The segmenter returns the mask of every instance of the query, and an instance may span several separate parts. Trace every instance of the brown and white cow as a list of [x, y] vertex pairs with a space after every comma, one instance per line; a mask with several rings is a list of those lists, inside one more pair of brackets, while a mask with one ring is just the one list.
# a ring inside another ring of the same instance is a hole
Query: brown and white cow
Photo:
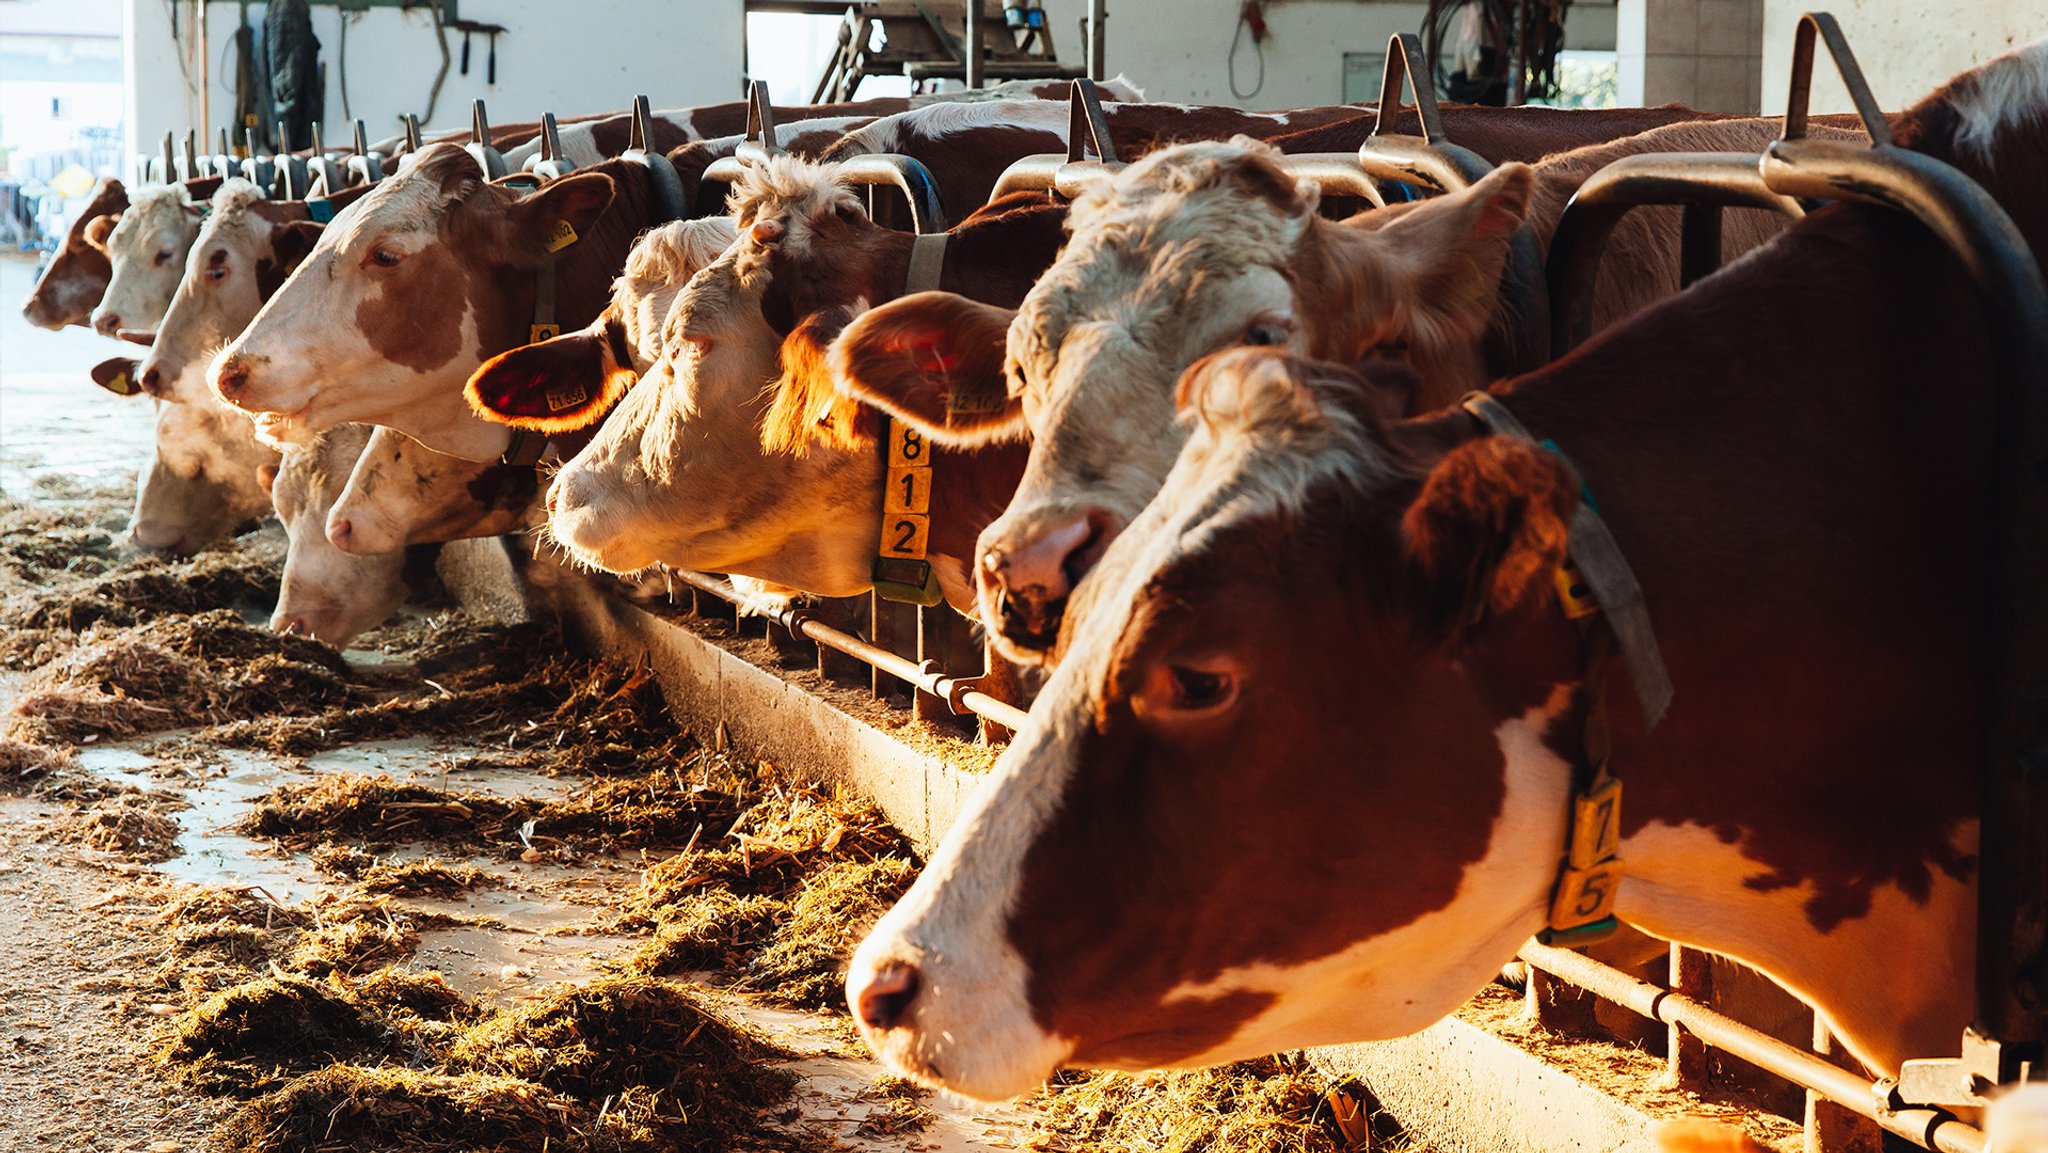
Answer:
[[[1154, 153], [1076, 200], [1070, 220], [1071, 242], [1015, 315], [903, 300], [864, 319], [896, 340], [980, 347], [1007, 329], [1008, 408], [964, 420], [933, 404], [939, 393], [903, 365], [880, 359], [869, 373], [849, 352], [846, 381], [855, 394], [907, 417], [935, 438], [961, 443], [1030, 437], [1032, 459], [1016, 498], [983, 539], [977, 571], [983, 619], [1012, 659], [1042, 661], [1070, 591], [1114, 536], [1152, 496], [1178, 449], [1171, 404], [1172, 383], [1180, 371], [1203, 354], [1235, 344], [1275, 344], [1344, 364], [1391, 350], [1416, 364], [1422, 385], [1414, 410], [1427, 411], [1489, 381], [1485, 339], [1505, 317], [1499, 286], [1512, 235], [1526, 216], [1545, 245], [1567, 200], [1589, 174], [1620, 156], [1656, 151], [1758, 151], [1779, 132], [1776, 121], [1747, 119], [1679, 123], [1550, 157], [1535, 169], [1508, 163], [1464, 191], [1333, 221], [1319, 217], [1316, 189], [1285, 174], [1270, 148], [1248, 140], [1184, 145]], [[1632, 212], [1617, 230], [1597, 297], [1596, 321], [1604, 324], [1676, 289], [1676, 209]], [[1781, 217], [1747, 210], [1729, 214], [1723, 245], [1732, 253], [1746, 252], [1783, 228]], [[858, 325], [844, 339], [867, 340]]]
[[[278, 463], [276, 451], [258, 440], [247, 416], [222, 404], [207, 386], [204, 374], [215, 351], [238, 335], [320, 233], [305, 202], [272, 202], [249, 182], [233, 178], [216, 192], [186, 261], [184, 272], [147, 354], [134, 369], [134, 379], [156, 405], [155, 445], [151, 465], [142, 477], [129, 530], [131, 543], [150, 550], [190, 553], [210, 546], [245, 521], [265, 515], [271, 500], [257, 473]], [[345, 207], [359, 192], [345, 189], [331, 203]]]
[[369, 426], [346, 424], [302, 443], [285, 446], [280, 463], [266, 470], [267, 488], [289, 539], [278, 601], [270, 623], [273, 631], [308, 636], [342, 648], [357, 634], [381, 624], [403, 601], [409, 590], [404, 577], [406, 557], [402, 548], [379, 554], [357, 555], [343, 551], [328, 540], [325, 527], [329, 512], [344, 488], [370, 436]]
[[280, 441], [348, 421], [390, 426], [441, 452], [476, 460], [496, 460], [508, 446], [509, 430], [474, 417], [463, 400], [463, 384], [484, 359], [528, 342], [542, 263], [555, 260], [556, 322], [566, 328], [584, 326], [604, 308], [607, 288], [637, 233], [665, 218], [645, 167], [617, 159], [572, 173], [532, 191], [482, 180], [471, 158], [453, 145], [433, 145], [408, 168], [369, 191], [343, 222], [339, 220], [244, 333], [221, 353], [212, 369], [213, 385], [223, 398], [258, 417], [258, 426]]
[[[563, 435], [563, 446], [570, 454], [589, 438], [567, 435], [595, 422], [660, 355], [664, 323], [675, 298], [695, 272], [713, 261], [732, 243], [737, 231], [728, 217], [671, 222], [647, 233], [634, 245], [605, 312], [585, 330], [506, 355], [531, 365], [543, 382], [528, 390], [545, 418], [541, 431]], [[328, 539], [346, 552], [388, 552], [410, 544], [492, 535], [525, 527], [539, 492], [534, 468], [474, 462], [438, 453], [394, 430], [380, 427], [373, 433], [348, 484], [327, 518]], [[573, 403], [562, 402], [564, 383], [574, 383], [583, 391]]]
[[[1313, 362], [1272, 349], [1233, 350], [1197, 366], [1179, 387], [1187, 441], [1158, 497], [1108, 550], [1027, 726], [906, 895], [855, 954], [848, 990], [869, 1039], [898, 1069], [981, 1098], [1021, 1093], [1062, 1063], [1125, 1067], [1202, 1064], [1302, 1045], [1393, 1036], [1426, 1026], [1480, 987], [1547, 918], [1589, 705], [1580, 632], [1557, 603], [1553, 580], [1584, 483], [1639, 581], [1676, 695], [1659, 728], [1647, 733], [1618, 666], [1608, 669], [1614, 769], [1624, 781], [1617, 916], [1656, 935], [1742, 960], [1811, 1002], [1852, 1053], [1881, 1074], [1910, 1057], [1949, 1053], [1969, 1018], [1986, 635], [1984, 582], [1993, 369], [1983, 310], [1959, 262], [1905, 219], [1858, 205], [1808, 215], [1767, 248], [1626, 321], [1553, 365], [1495, 388], [1495, 398], [1560, 453], [1489, 435], [1463, 410], [1390, 421], [1404, 387]], [[1908, 114], [1900, 140], [1961, 166], [2008, 208], [2037, 252], [2048, 244], [2047, 42], [1968, 74]]]
[[[90, 326], [91, 315], [105, 293], [112, 269], [102, 246], [115, 218], [129, 206], [125, 187], [119, 179], [109, 178], [100, 181], [68, 230], [62, 244], [51, 257], [22, 307], [23, 318], [36, 327], [55, 330], [71, 325]], [[90, 236], [97, 231], [99, 243], [94, 243]]]
[[203, 201], [195, 201], [183, 184], [147, 186], [132, 194], [129, 205], [106, 231], [88, 228], [87, 240], [97, 239], [110, 264], [109, 282], [91, 316], [92, 328], [110, 337], [123, 330], [141, 333], [152, 332], [158, 326], [183, 275], [187, 251], [196, 237], [205, 210]]
[[[610, 572], [630, 572], [654, 563], [745, 575], [825, 596], [849, 596], [869, 589], [880, 524], [882, 468], [873, 422], [839, 400], [823, 367], [823, 347], [847, 316], [904, 290], [914, 237], [876, 226], [864, 213], [861, 190], [842, 181], [836, 167], [779, 158], [749, 173], [734, 199], [740, 240], [692, 279], [668, 317], [664, 355], [613, 412], [592, 442], [561, 469], [549, 489], [550, 530], [575, 560]], [[1018, 300], [1058, 247], [1058, 211], [1034, 197], [1035, 204], [990, 206], [951, 231], [940, 283], [1000, 302]], [[1007, 500], [1022, 453], [967, 453], [938, 463], [930, 554], [943, 592], [959, 607], [968, 604], [967, 555], [980, 524]], [[478, 399], [504, 394], [502, 377], [529, 380], [548, 351], [545, 345], [517, 351], [485, 367], [471, 387]], [[781, 443], [797, 451], [769, 451], [762, 446], [764, 423], [794, 426]], [[819, 419], [837, 422], [833, 443], [809, 446], [803, 433]]]

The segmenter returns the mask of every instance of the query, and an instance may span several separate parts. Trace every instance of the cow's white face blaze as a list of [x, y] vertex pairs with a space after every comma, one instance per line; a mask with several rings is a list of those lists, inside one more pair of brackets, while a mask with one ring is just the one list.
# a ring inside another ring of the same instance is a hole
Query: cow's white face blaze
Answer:
[[[1335, 541], [1349, 526], [1288, 523], [1320, 489], [1399, 470], [1359, 434], [1360, 419], [1338, 406], [1306, 424], [1301, 399], [1291, 379], [1233, 380], [1199, 398], [1193, 436], [1160, 496], [1109, 549], [1087, 589], [1088, 628], [1067, 630], [1068, 647], [1021, 732], [910, 891], [855, 953], [848, 990], [867, 1037], [889, 1063], [911, 1075], [983, 1099], [1028, 1091], [1061, 1063], [1132, 1068], [1221, 1062], [1308, 1043], [1399, 1035], [1427, 1025], [1462, 1002], [1541, 924], [1563, 839], [1571, 768], [1550, 745], [1575, 692], [1568, 658], [1536, 695], [1503, 693], [1366, 604], [1345, 621], [1310, 620], [1290, 608], [1301, 595], [1320, 605], [1349, 569], [1386, 561], [1396, 540]], [[1308, 715], [1299, 702], [1363, 660], [1356, 691], [1399, 719], [1384, 732], [1361, 734]], [[1357, 787], [1341, 791], [1248, 767], [1341, 762]], [[1323, 876], [1318, 892], [1278, 892], [1265, 876]], [[1284, 810], [1292, 835], [1228, 816]], [[908, 1001], [877, 999], [906, 969], [916, 975]], [[1527, 627], [1508, 625], [1509, 643], [1525, 643]], [[1154, 929], [1121, 931], [1136, 916]], [[1361, 632], [1379, 651], [1360, 654]], [[1201, 587], [1199, 609], [1182, 598]]]
[[437, 452], [393, 429], [377, 427], [361, 451], [346, 484], [324, 518], [326, 537], [336, 548], [357, 555], [397, 552], [409, 545], [490, 536], [526, 528], [538, 494], [533, 468], [471, 461]]
[[202, 208], [191, 203], [182, 186], [149, 187], [135, 193], [104, 244], [113, 271], [107, 287], [91, 318], [94, 328], [108, 336], [119, 330], [152, 331], [160, 324], [184, 273], [186, 256], [199, 230]]
[[1241, 139], [1164, 148], [1077, 198], [1069, 218], [1072, 241], [1025, 300], [1010, 329], [1006, 375], [1033, 447], [1026, 473], [1007, 511], [982, 534], [978, 567], [982, 618], [1008, 656], [1027, 663], [1043, 660], [1059, 629], [1067, 597], [1114, 537], [1156, 493], [1181, 444], [1172, 416], [1174, 380], [1196, 359], [1231, 346], [1269, 346], [1350, 364], [1379, 343], [1408, 342], [1426, 382], [1476, 367], [1509, 235], [1526, 210], [1533, 178], [1527, 166], [1508, 165], [1471, 188], [1353, 228], [1321, 220], [1314, 186], [1296, 182], [1275, 164], [1272, 148]]
[[774, 198], [775, 211], [740, 214], [741, 238], [693, 276], [668, 313], [661, 357], [608, 417], [591, 443], [564, 465], [549, 487], [549, 531], [574, 560], [610, 572], [631, 572], [653, 564], [738, 573], [827, 596], [849, 596], [870, 588], [872, 549], [879, 525], [879, 501], [864, 499], [849, 509], [844, 493], [874, 493], [881, 469], [874, 452], [821, 447], [800, 456], [765, 452], [760, 441], [768, 387], [779, 375], [783, 338], [763, 315], [772, 245], [808, 245], [813, 214], [858, 207], [829, 167], [776, 164], [762, 188], [736, 190], [741, 197]]
[[401, 551], [356, 556], [336, 548], [326, 536], [327, 513], [341, 493], [372, 431], [369, 425], [344, 425], [285, 451], [270, 492], [289, 540], [278, 603], [270, 625], [276, 631], [310, 636], [340, 647], [363, 631], [381, 623], [399, 606], [408, 590], [403, 578], [405, 554]]
[[261, 191], [250, 182], [237, 178], [223, 182], [183, 261], [182, 274], [139, 371], [144, 388], [160, 396], [195, 397], [208, 392], [204, 377], [214, 355], [246, 327], [263, 305], [261, 280], [274, 270], [267, 265], [276, 226], [253, 207], [263, 199]]

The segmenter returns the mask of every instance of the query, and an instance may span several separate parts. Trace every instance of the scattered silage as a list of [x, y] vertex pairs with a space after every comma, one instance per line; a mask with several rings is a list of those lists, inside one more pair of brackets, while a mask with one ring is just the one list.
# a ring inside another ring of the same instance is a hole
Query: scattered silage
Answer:
[[1319, 1116], [1331, 1079], [1315, 1070], [1303, 1056], [1283, 1054], [1212, 1069], [1146, 1074], [1066, 1072], [1056, 1075], [1052, 1083], [1030, 1101], [1040, 1110], [1033, 1127], [1046, 1139], [1033, 1147], [1094, 1153], [1342, 1153], [1347, 1147]]

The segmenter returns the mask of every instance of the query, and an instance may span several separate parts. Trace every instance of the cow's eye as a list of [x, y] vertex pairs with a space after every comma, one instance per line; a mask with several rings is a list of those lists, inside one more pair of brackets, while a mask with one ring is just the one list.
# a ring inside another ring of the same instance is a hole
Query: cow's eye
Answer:
[[1288, 341], [1290, 333], [1287, 327], [1280, 323], [1268, 321], [1261, 321], [1253, 324], [1246, 330], [1241, 342], [1245, 345], [1258, 346], [1272, 346], [1283, 345]]
[[392, 249], [380, 246], [372, 249], [367, 259], [369, 263], [385, 268], [396, 267], [404, 258], [404, 254]]
[[206, 269], [205, 274], [208, 280], [217, 282], [225, 279], [228, 274], [228, 268], [224, 265], [215, 265]]
[[154, 259], [155, 266], [161, 266], [165, 264], [172, 258], [174, 254], [172, 250], [167, 249], [159, 252]]
[[1186, 666], [1174, 666], [1169, 669], [1172, 704], [1177, 708], [1190, 711], [1210, 711], [1229, 703], [1236, 693], [1236, 678], [1227, 672], [1215, 669], [1202, 669]]

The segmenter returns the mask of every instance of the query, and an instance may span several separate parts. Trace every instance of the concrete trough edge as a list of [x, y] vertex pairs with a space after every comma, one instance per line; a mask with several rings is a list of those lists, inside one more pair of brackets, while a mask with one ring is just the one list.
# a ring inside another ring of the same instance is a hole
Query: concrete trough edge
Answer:
[[[531, 589], [501, 540], [469, 542], [444, 552], [440, 573], [463, 607], [497, 619], [523, 619], [529, 591], [563, 617], [581, 642], [617, 660], [645, 659], [678, 717], [705, 734], [723, 726], [736, 753], [775, 761], [828, 780], [842, 780], [874, 801], [900, 830], [928, 854], [980, 777], [910, 746], [688, 630], [572, 574], [546, 571], [544, 588]], [[1650, 1116], [1468, 1022], [1449, 1018], [1415, 1035], [1390, 1041], [1310, 1049], [1309, 1060], [1334, 1081], [1356, 1079], [1414, 1137], [1443, 1153], [1654, 1153]]]

